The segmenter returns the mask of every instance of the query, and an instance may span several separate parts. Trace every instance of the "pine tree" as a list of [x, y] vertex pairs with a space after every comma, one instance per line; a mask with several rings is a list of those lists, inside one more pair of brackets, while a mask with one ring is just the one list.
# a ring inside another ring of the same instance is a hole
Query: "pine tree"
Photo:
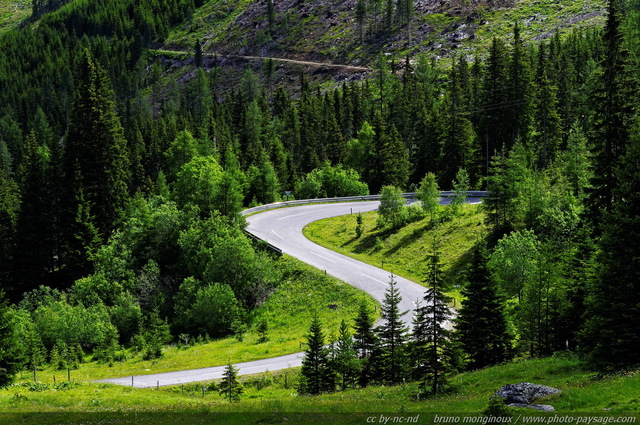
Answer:
[[220, 382], [218, 391], [223, 397], [229, 400], [229, 402], [239, 401], [241, 396], [243, 392], [243, 388], [242, 383], [237, 379], [238, 370], [230, 361], [224, 370], [222, 382]]
[[299, 392], [303, 394], [317, 395], [327, 392], [332, 392], [335, 388], [335, 376], [333, 371], [330, 366], [329, 355], [329, 351], [324, 345], [324, 333], [319, 318], [315, 315], [311, 323], [307, 337], [307, 348], [302, 362]]
[[513, 337], [508, 331], [504, 307], [504, 302], [498, 294], [497, 289], [490, 279], [490, 273], [487, 267], [488, 253], [485, 245], [480, 245], [475, 251], [467, 285], [462, 292], [464, 298], [456, 320], [456, 330], [455, 337], [460, 342], [468, 360], [468, 368], [472, 370], [494, 365], [510, 359], [513, 355], [511, 344]]
[[385, 292], [385, 296], [381, 308], [381, 317], [384, 323], [375, 329], [378, 334], [382, 351], [383, 377], [384, 381], [390, 384], [396, 384], [402, 382], [407, 375], [407, 362], [405, 344], [407, 340], [407, 328], [402, 318], [406, 312], [401, 312], [399, 308], [402, 298], [397, 287], [397, 283], [393, 275], [390, 275], [389, 286]]

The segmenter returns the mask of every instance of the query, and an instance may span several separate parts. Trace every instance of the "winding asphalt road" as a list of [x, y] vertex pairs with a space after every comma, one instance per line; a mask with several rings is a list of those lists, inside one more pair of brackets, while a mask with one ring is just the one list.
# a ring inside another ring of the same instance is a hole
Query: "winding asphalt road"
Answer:
[[[302, 231], [307, 224], [321, 219], [343, 215], [376, 210], [380, 201], [367, 201], [299, 206], [270, 210], [247, 217], [248, 226], [245, 230], [279, 248], [285, 253], [313, 266], [369, 294], [381, 303], [390, 278], [389, 272], [343, 255], [317, 245], [304, 237]], [[224, 366], [130, 377], [106, 379], [97, 382], [102, 382], [143, 388], [181, 384], [222, 378]], [[303, 353], [295, 354], [236, 364], [240, 376], [301, 366]], [[400, 310], [408, 312], [402, 317], [407, 325], [411, 324], [411, 312], [424, 294], [424, 287], [401, 277], [395, 276], [402, 299]], [[468, 198], [468, 202], [479, 202], [474, 198]]]

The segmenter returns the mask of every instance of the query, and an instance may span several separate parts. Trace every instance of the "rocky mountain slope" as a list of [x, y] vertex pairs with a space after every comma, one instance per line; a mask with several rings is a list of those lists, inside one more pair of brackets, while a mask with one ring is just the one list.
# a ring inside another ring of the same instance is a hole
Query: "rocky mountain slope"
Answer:
[[489, 1], [467, 0], [413, 0], [413, 14], [409, 15], [403, 13], [405, 3], [393, 1], [391, 10], [386, 2], [365, 0], [366, 10], [358, 16], [358, 0], [274, 0], [271, 20], [268, 11], [268, 0], [211, 0], [194, 12], [192, 19], [174, 30], [164, 45], [169, 48], [182, 48], [193, 46], [196, 40], [202, 40], [206, 51], [228, 54], [280, 57], [360, 65], [370, 63], [380, 52], [402, 57], [420, 52], [431, 52], [438, 56], [449, 56], [473, 51], [478, 47], [486, 47], [494, 36], [509, 38], [514, 22], [520, 23], [525, 41], [538, 40], [550, 37], [557, 31], [563, 32], [578, 27], [589, 27], [602, 24], [605, 14], [605, 2], [601, 0], [590, 1], [584, 0], [503, 0]]

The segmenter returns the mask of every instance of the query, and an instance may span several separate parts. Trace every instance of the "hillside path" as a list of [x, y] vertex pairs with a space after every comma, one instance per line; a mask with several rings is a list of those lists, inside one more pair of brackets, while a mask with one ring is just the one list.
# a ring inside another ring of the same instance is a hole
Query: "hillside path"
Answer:
[[[279, 62], [321, 68], [332, 69], [336, 69], [353, 72], [371, 72], [373, 68], [342, 64], [338, 64], [326, 62], [321, 62], [274, 57], [262, 56], [236, 55], [212, 53], [207, 52], [202, 55], [205, 56], [212, 57], [216, 55], [221, 58], [234, 58], [246, 60], [267, 60], [271, 59], [275, 62]], [[193, 52], [191, 51], [163, 49], [156, 49], [156, 52], [172, 54], [188, 54]]]

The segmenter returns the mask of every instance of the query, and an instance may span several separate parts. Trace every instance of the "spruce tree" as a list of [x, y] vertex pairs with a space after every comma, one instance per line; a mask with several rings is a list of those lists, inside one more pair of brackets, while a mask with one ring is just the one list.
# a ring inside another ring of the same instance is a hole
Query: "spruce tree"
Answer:
[[307, 337], [307, 348], [302, 362], [299, 392], [303, 394], [317, 395], [327, 392], [332, 392], [335, 388], [335, 376], [333, 371], [330, 366], [329, 355], [329, 351], [324, 345], [324, 333], [319, 318], [315, 315], [311, 323]]
[[343, 318], [340, 326], [337, 340], [334, 347], [334, 356], [332, 361], [334, 370], [338, 375], [341, 389], [343, 390], [354, 385], [359, 374], [359, 363], [355, 347], [355, 343], [348, 326]]
[[391, 275], [389, 282], [381, 308], [381, 317], [383, 321], [382, 325], [376, 328], [376, 332], [380, 340], [380, 344], [382, 352], [383, 378], [386, 383], [395, 384], [401, 383], [407, 375], [407, 363], [405, 343], [407, 340], [407, 328], [402, 318], [406, 312], [401, 312], [399, 308], [402, 298], [398, 289], [397, 284], [393, 275]]
[[354, 348], [361, 364], [360, 373], [358, 381], [360, 386], [365, 387], [373, 380], [373, 375], [375, 362], [372, 358], [377, 342], [377, 336], [373, 330], [374, 321], [370, 311], [364, 298], [360, 304], [354, 325]]
[[472, 370], [486, 367], [509, 360], [513, 355], [511, 343], [513, 337], [508, 330], [504, 309], [504, 302], [490, 278], [490, 273], [487, 267], [488, 253], [485, 245], [480, 245], [475, 251], [467, 285], [462, 292], [464, 298], [456, 320], [456, 328], [455, 337], [460, 342], [468, 360], [468, 368]]
[[[128, 184], [130, 175], [127, 145], [116, 109], [113, 91], [110, 86], [110, 82], [105, 72], [94, 59], [87, 49], [80, 64], [77, 82], [77, 88], [70, 125], [65, 147], [65, 168], [67, 172], [67, 187], [73, 191], [82, 190], [93, 212], [97, 229], [103, 234], [111, 231], [114, 223], [120, 216], [128, 197]], [[75, 215], [76, 205], [70, 207], [71, 217]], [[69, 195], [67, 199], [74, 200], [73, 196]]]
[[439, 256], [435, 251], [429, 257], [427, 276], [425, 282], [429, 287], [426, 291], [421, 304], [415, 309], [412, 337], [412, 362], [414, 367], [420, 375], [415, 378], [423, 380], [421, 388], [435, 396], [446, 384], [446, 374], [452, 369], [446, 360], [451, 347], [449, 337], [450, 332], [445, 328], [445, 322], [452, 316], [447, 304], [451, 299], [443, 294], [444, 281]]
[[227, 365], [223, 374], [223, 378], [219, 385], [219, 393], [230, 402], [239, 401], [241, 396], [243, 392], [243, 388], [242, 384], [238, 379], [238, 370], [230, 361], [228, 365]]
[[17, 225], [17, 232], [14, 271], [21, 292], [27, 292], [46, 282], [45, 278], [54, 268], [54, 259], [57, 254], [56, 225], [55, 215], [57, 199], [52, 189], [53, 183], [50, 179], [51, 175], [50, 171], [52, 156], [47, 145], [39, 145], [33, 132], [25, 139], [23, 161], [20, 167], [20, 174], [23, 192], [21, 211]]
[[590, 102], [594, 109], [589, 137], [594, 155], [594, 175], [591, 192], [587, 200], [588, 217], [595, 230], [599, 233], [603, 212], [611, 212], [614, 199], [614, 190], [621, 183], [616, 174], [616, 168], [624, 154], [629, 141], [629, 131], [634, 108], [634, 94], [638, 83], [631, 75], [629, 63], [629, 54], [626, 49], [621, 30], [621, 0], [610, 0], [608, 4], [608, 16], [604, 34], [604, 59], [600, 65], [600, 70], [597, 75], [597, 85]]
[[591, 284], [588, 288], [588, 295], [586, 299], [586, 321], [582, 337], [582, 346], [588, 365], [598, 370], [607, 372], [635, 368], [640, 364], [640, 276], [637, 260], [640, 256], [640, 240], [637, 236], [640, 232], [640, 141], [636, 133], [633, 142], [630, 146], [619, 171], [619, 184], [613, 194], [616, 200], [612, 212], [604, 214], [603, 233], [599, 243], [599, 266]]

